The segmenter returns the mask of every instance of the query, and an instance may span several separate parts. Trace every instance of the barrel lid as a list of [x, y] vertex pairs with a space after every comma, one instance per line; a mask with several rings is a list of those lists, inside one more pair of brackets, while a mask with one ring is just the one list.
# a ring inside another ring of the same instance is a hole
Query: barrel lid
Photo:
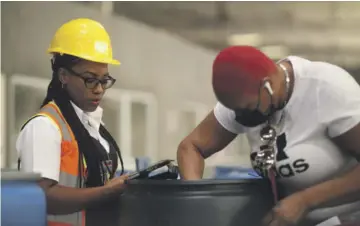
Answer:
[[37, 180], [41, 179], [41, 175], [38, 173], [18, 172], [20, 171], [8, 169], [1, 169], [1, 180], [4, 181], [39, 181]]
[[143, 180], [130, 180], [126, 182], [129, 188], [124, 191], [124, 195], [134, 194], [139, 195], [139, 194], [148, 195], [163, 195], [168, 194], [195, 195], [193, 194], [202, 195], [206, 195], [218, 193], [225, 194], [230, 194], [239, 193], [243, 194], [263, 192], [271, 191], [269, 180], [263, 179], [249, 179], [227, 180], [210, 179], [196, 180], [154, 180], [147, 179]]
[[246, 184], [262, 183], [267, 182], [267, 180], [262, 178], [257, 178], [249, 179], [251, 178], [247, 178], [245, 179], [212, 179], [190, 180], [139, 180], [131, 180], [127, 181], [127, 184], [140, 185], [169, 185], [167, 186], [176, 185], [176, 186], [183, 185], [225, 185]]

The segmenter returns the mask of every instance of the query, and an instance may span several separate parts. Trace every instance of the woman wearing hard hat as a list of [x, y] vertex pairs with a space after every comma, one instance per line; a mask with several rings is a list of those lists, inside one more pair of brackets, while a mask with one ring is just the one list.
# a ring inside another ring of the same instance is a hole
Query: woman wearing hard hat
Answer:
[[53, 226], [98, 225], [106, 221], [105, 217], [112, 208], [107, 208], [111, 199], [119, 195], [124, 188], [125, 175], [114, 178], [117, 167], [121, 164], [122, 175], [124, 170], [120, 152], [117, 144], [110, 134], [103, 125], [101, 120], [103, 110], [99, 105], [106, 89], [111, 88], [116, 80], [108, 74], [108, 64], [119, 65], [119, 61], [113, 59], [111, 43], [108, 33], [100, 23], [89, 19], [81, 18], [66, 22], [58, 29], [47, 52], [53, 55], [51, 63], [53, 73], [46, 97], [38, 113], [29, 119], [22, 128], [16, 143], [16, 147], [19, 154], [19, 168], [24, 171], [41, 173], [42, 179], [39, 183], [45, 192], [47, 201], [48, 225]]

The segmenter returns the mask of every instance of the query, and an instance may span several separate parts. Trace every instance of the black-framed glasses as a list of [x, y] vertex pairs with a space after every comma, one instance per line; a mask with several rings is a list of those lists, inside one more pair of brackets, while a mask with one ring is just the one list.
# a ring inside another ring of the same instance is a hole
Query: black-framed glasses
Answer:
[[89, 72], [80, 73], [76, 72], [69, 68], [65, 68], [67, 71], [76, 76], [80, 78], [84, 81], [85, 86], [89, 89], [93, 89], [97, 87], [100, 83], [103, 89], [108, 89], [112, 87], [116, 81], [117, 80], [107, 74], [105, 77], [106, 78], [100, 79], [95, 78], [96, 74]]

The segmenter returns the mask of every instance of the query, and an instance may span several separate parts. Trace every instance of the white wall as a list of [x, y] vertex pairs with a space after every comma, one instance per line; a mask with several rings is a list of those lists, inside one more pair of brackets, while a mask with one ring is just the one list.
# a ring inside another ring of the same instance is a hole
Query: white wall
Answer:
[[[3, 2], [1, 9], [2, 43], [1, 54], [3, 55], [1, 69], [5, 73], [9, 75], [18, 74], [25, 74], [31, 76], [50, 78], [50, 58], [45, 52], [56, 29], [63, 23], [71, 19], [79, 17], [87, 17], [95, 19], [103, 23], [111, 36], [114, 56], [122, 62], [121, 67], [111, 67], [110, 72], [117, 80], [115, 88], [140, 91], [152, 94], [156, 98], [157, 118], [157, 140], [153, 141], [157, 147], [158, 158], [165, 156], [175, 157], [175, 147], [180, 138], [172, 137], [166, 131], [166, 118], [170, 109], [179, 111], [190, 103], [194, 106], [202, 105], [209, 109], [213, 107], [215, 100], [211, 87], [211, 68], [215, 53], [171, 35], [161, 30], [154, 29], [123, 17], [104, 16], [96, 10], [77, 3], [65, 2]], [[8, 130], [9, 135], [7, 148], [11, 153], [11, 159], [14, 160], [14, 141], [21, 118], [15, 118], [18, 123], [9, 125]], [[33, 107], [21, 112], [22, 117], [29, 117], [32, 113]], [[235, 158], [231, 155], [231, 161], [236, 162], [240, 157]], [[190, 107], [194, 111], [198, 110], [194, 107]], [[9, 118], [15, 115], [9, 113]], [[20, 98], [19, 101], [27, 101]], [[171, 139], [174, 142], [166, 142]]]

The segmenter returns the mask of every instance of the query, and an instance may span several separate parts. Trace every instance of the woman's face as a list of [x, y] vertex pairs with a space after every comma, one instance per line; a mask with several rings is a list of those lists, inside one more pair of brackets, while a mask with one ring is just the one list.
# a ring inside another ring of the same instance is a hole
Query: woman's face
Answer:
[[71, 68], [62, 68], [60, 73], [60, 80], [64, 85], [64, 87], [68, 92], [73, 102], [81, 109], [86, 112], [90, 112], [95, 111], [99, 104], [104, 94], [106, 89], [111, 87], [115, 81], [109, 74], [107, 64], [99, 63], [83, 60]]

